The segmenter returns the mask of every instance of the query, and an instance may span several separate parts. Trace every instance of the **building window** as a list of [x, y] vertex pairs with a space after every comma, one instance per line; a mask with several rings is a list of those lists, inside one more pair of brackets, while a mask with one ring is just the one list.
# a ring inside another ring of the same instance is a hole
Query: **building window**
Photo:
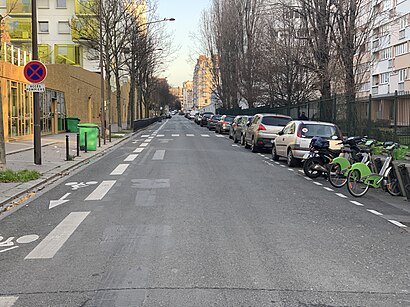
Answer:
[[406, 15], [400, 18], [400, 29], [403, 29], [408, 26], [408, 15]]
[[58, 33], [61, 34], [70, 34], [70, 26], [68, 21], [59, 21], [58, 24]]
[[397, 56], [401, 55], [405, 53], [407, 53], [407, 43], [402, 43], [402, 44], [395, 46], [394, 49], [395, 56]]
[[389, 82], [390, 73], [386, 72], [388, 73], [382, 73], [381, 76], [381, 82], [379, 83], [384, 84], [390, 83]]
[[55, 51], [54, 49], [55, 60], [55, 64], [59, 64], [80, 65], [81, 57], [81, 51], [80, 46], [76, 45], [56, 45], [58, 44], [54, 45]]
[[37, 7], [40, 8], [44, 8], [48, 9], [49, 7], [49, 0], [37, 0]]
[[66, 8], [66, 0], [55, 0], [57, 1], [56, 3], [56, 7], [59, 8]]
[[381, 56], [380, 60], [384, 60], [389, 59], [392, 57], [392, 49], [390, 46], [389, 48], [383, 49], [381, 52]]
[[0, 8], [6, 8], [7, 6], [7, 1], [5, 0], [0, 0]]
[[398, 71], [399, 78], [399, 82], [404, 82], [406, 79], [407, 78], [406, 73], [406, 69], [402, 69]]
[[386, 10], [391, 9], [392, 6], [391, 5], [392, 0], [384, 0], [383, 3], [383, 10]]
[[47, 21], [39, 21], [38, 24], [38, 29], [39, 33], [49, 33], [49, 22]]

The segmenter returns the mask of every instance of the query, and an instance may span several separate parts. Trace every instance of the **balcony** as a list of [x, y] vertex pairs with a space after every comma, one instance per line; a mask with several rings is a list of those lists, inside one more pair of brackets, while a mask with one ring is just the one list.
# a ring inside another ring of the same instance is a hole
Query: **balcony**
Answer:
[[98, 2], [97, 4], [95, 0], [75, 0], [75, 14], [78, 16], [96, 16], [98, 12]]
[[32, 35], [32, 30], [31, 18], [7, 18], [6, 23], [6, 37], [12, 41], [31, 41]]
[[11, 16], [16, 16], [27, 15], [31, 16], [31, 0], [6, 0], [7, 13]]
[[55, 44], [54, 47], [55, 63], [58, 64], [66, 64], [70, 65], [79, 66], [81, 65], [81, 47], [77, 45], [64, 44]]
[[378, 93], [378, 86], [373, 86], [372, 89], [372, 95], [377, 95]]

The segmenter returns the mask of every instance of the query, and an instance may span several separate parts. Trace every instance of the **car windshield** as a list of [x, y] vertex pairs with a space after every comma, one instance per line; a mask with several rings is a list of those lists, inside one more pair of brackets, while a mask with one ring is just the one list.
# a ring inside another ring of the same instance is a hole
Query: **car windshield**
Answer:
[[340, 139], [339, 133], [337, 127], [332, 125], [310, 124], [303, 124], [300, 129], [302, 137], [310, 138], [312, 137], [319, 136], [328, 139], [330, 139], [335, 136], [339, 139]]
[[212, 119], [214, 120], [218, 120], [222, 117], [220, 116], [213, 116]]
[[232, 123], [234, 119], [234, 117], [226, 117], [225, 116], [224, 121]]
[[282, 117], [270, 116], [264, 116], [262, 119], [261, 123], [266, 125], [275, 126], [280, 126], [285, 127], [287, 124], [291, 119]]

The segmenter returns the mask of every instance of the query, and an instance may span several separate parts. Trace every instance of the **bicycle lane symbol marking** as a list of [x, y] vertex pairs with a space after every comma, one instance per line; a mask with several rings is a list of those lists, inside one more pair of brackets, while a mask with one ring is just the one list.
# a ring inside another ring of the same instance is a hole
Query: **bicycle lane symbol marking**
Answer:
[[[33, 242], [39, 239], [39, 236], [34, 234], [30, 234], [32, 235], [25, 235], [18, 238], [14, 241], [15, 237], [10, 237], [3, 241], [4, 237], [0, 236], [0, 253], [1, 253], [15, 249], [19, 247], [16, 243], [19, 244], [28, 244]], [[6, 248], [4, 249], [1, 248]]]

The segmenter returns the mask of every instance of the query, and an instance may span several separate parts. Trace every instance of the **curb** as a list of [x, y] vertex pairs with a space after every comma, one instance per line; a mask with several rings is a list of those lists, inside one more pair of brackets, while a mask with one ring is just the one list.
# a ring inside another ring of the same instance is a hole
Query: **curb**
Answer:
[[[18, 193], [0, 202], [0, 215], [7, 210], [15, 205], [18, 205], [18, 202], [13, 202], [13, 201], [22, 197], [23, 195], [28, 194], [34, 190], [36, 190], [42, 186], [48, 183], [54, 181], [58, 177], [62, 177], [64, 172], [71, 171], [80, 167], [81, 167], [81, 164], [85, 164], [95, 157], [100, 157], [106, 154], [106, 151], [102, 151], [95, 154], [70, 166], [67, 168], [53, 175], [48, 178], [40, 179], [41, 181]], [[125, 141], [132, 137], [136, 134], [148, 128], [155, 123], [154, 123], [140, 130], [132, 132], [128, 134], [122, 138], [117, 142], [111, 146], [107, 147], [106, 150], [110, 150]], [[43, 146], [48, 146], [59, 142], [54, 142]], [[25, 151], [33, 149], [32, 148], [28, 149], [21, 150], [18, 152]]]

